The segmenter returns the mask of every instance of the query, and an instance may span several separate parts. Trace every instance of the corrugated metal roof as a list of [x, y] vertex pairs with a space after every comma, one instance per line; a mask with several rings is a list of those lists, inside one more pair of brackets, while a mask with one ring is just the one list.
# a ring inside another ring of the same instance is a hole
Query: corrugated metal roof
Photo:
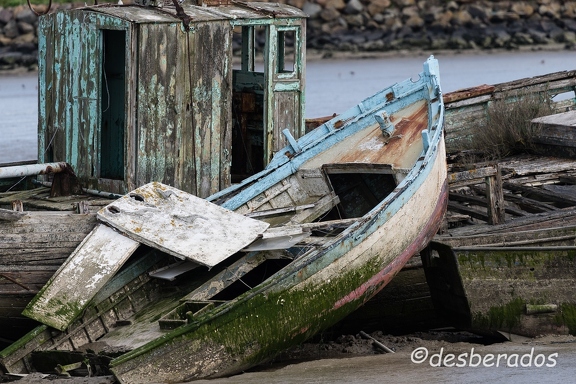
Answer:
[[[186, 4], [182, 4], [183, 11], [191, 18], [191, 24], [215, 20], [270, 19], [274, 18], [278, 19], [287, 18], [304, 18], [308, 16], [299, 9], [285, 4], [273, 3], [251, 2], [241, 2], [237, 1], [232, 5], [228, 6], [208, 7], [198, 6]], [[102, 5], [83, 7], [78, 9], [89, 10], [106, 14], [124, 19], [134, 23], [172, 23], [180, 21], [176, 14], [176, 8], [172, 5], [166, 5], [161, 8], [130, 5], [131, 6], [121, 5], [106, 4]]]

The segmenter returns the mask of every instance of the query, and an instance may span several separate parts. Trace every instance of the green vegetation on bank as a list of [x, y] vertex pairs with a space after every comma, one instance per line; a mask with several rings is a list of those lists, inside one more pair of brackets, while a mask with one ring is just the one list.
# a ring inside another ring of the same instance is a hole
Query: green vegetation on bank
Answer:
[[474, 135], [471, 139], [470, 146], [477, 153], [481, 153], [485, 160], [494, 160], [501, 159], [507, 156], [523, 153], [532, 153], [535, 147], [534, 139], [540, 134], [541, 126], [530, 123], [533, 118], [552, 114], [554, 112], [550, 104], [550, 100], [543, 99], [538, 95], [519, 92], [511, 92], [505, 97], [490, 103], [487, 110], [487, 120], [475, 122]]

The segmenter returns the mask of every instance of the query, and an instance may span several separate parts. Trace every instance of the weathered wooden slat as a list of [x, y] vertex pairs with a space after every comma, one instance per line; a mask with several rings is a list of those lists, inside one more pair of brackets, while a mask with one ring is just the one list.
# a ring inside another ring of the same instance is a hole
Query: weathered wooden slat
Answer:
[[242, 258], [221, 272], [212, 279], [191, 292], [179, 301], [199, 301], [208, 300], [235, 282], [247, 273], [263, 263], [266, 259], [266, 252], [262, 253], [250, 254], [246, 257]]
[[474, 208], [458, 203], [454, 201], [448, 201], [448, 210], [456, 212], [467, 215], [473, 218], [486, 222], [488, 221], [488, 217], [486, 211], [487, 210], [481, 210]]
[[488, 205], [488, 223], [493, 225], [502, 224], [505, 220], [505, 207], [502, 186], [502, 177], [500, 168], [497, 164], [496, 169], [496, 175], [486, 178], [486, 194]]
[[158, 270], [148, 273], [152, 277], [172, 281], [178, 276], [189, 271], [199, 267], [199, 264], [193, 262], [188, 260], [182, 260]]
[[[488, 209], [490, 205], [489, 201], [486, 197], [480, 196], [465, 195], [457, 193], [449, 193], [449, 199], [453, 202], [464, 202], [469, 203], [473, 205], [480, 206]], [[525, 216], [526, 213], [511, 207], [503, 207], [506, 213], [516, 216]], [[488, 217], [488, 213], [486, 213], [485, 217]], [[459, 213], [465, 213], [464, 211]]]
[[495, 87], [492, 85], [487, 85], [482, 85], [470, 88], [462, 89], [444, 94], [443, 97], [444, 103], [453, 103], [460, 100], [465, 99], [469, 99], [469, 98], [481, 96], [494, 91]]
[[49, 189], [43, 188], [35, 188], [37, 189], [28, 190], [12, 193], [6, 193], [0, 194], [0, 204], [11, 204], [12, 201], [16, 200], [20, 200], [24, 201], [29, 199], [34, 196], [35, 197], [48, 197], [49, 193]]
[[83, 232], [73, 232], [69, 233], [59, 232], [51, 233], [45, 232], [43, 233], [6, 234], [2, 234], [4, 241], [0, 243], [0, 249], [7, 247], [13, 248], [14, 247], [28, 247], [32, 244], [44, 244], [49, 247], [59, 247], [63, 245], [76, 243], [77, 245], [87, 234]]
[[261, 218], [269, 216], [279, 215], [283, 214], [296, 212], [312, 208], [316, 205], [314, 204], [305, 204], [307, 205], [302, 205], [290, 207], [265, 210], [258, 211], [245, 214], [246, 217], [255, 218]]
[[263, 233], [263, 237], [258, 239], [242, 250], [245, 251], [257, 251], [270, 250], [287, 249], [293, 246], [305, 238], [310, 236], [311, 232], [303, 232], [301, 228], [298, 228], [298, 231], [287, 231], [285, 227], [280, 227], [281, 231], [275, 231], [276, 228], [272, 228]]
[[532, 123], [540, 124], [544, 125], [544, 129], [547, 130], [551, 127], [557, 126], [560, 127], [571, 128], [576, 126], [576, 111], [567, 111], [569, 112], [560, 113], [542, 117], [536, 118], [531, 120]]
[[[504, 200], [511, 202], [519, 206], [524, 210], [531, 213], [547, 212], [557, 210], [558, 208], [552, 205], [541, 202], [540, 201], [528, 198], [511, 193], [508, 191], [503, 191], [504, 196]], [[480, 185], [474, 185], [470, 187], [470, 188], [479, 193], [484, 194], [486, 193], [485, 188]]]
[[546, 227], [553, 228], [551, 227], [572, 226], [576, 225], [576, 210], [572, 207], [570, 208], [560, 209], [551, 212], [539, 213], [517, 218], [506, 223], [496, 226], [482, 224], [455, 228], [450, 230], [450, 236], [473, 236], [479, 234], [488, 234], [502, 232], [510, 232], [531, 230]]
[[475, 183], [484, 182], [484, 178], [496, 175], [497, 171], [497, 167], [484, 167], [482, 168], [474, 169], [472, 170], [459, 172], [449, 173], [447, 179], [449, 183], [451, 188], [454, 188]]
[[115, 273], [138, 247], [139, 243], [128, 238], [103, 225], [98, 225], [80, 245], [42, 290], [30, 303], [23, 312], [24, 315], [61, 330], [65, 329], [82, 311], [92, 298]]
[[19, 220], [24, 216], [27, 214], [24, 212], [5, 209], [0, 208], [0, 221], [15, 221]]
[[547, 191], [539, 188], [531, 187], [520, 185], [513, 183], [505, 182], [504, 185], [505, 188], [516, 192], [520, 192], [529, 196], [536, 196], [547, 201], [556, 203], [563, 207], [574, 206], [576, 205], [576, 198], [571, 197], [567, 195], [558, 196], [558, 194]]
[[326, 196], [325, 196], [315, 203], [314, 208], [309, 210], [305, 210], [294, 215], [290, 220], [290, 224], [307, 223], [312, 222], [316, 220], [322, 216], [327, 213], [341, 201], [333, 192]]
[[57, 233], [89, 233], [94, 227], [96, 223], [96, 215], [92, 213], [88, 214], [76, 214], [68, 212], [55, 212], [31, 211], [16, 222], [0, 226], [0, 234], [34, 234]]
[[331, 220], [320, 222], [308, 223], [304, 223], [300, 225], [301, 228], [311, 230], [325, 231], [328, 232], [334, 229], [339, 228], [346, 228], [355, 223], [358, 222], [358, 218], [351, 218], [349, 219]]

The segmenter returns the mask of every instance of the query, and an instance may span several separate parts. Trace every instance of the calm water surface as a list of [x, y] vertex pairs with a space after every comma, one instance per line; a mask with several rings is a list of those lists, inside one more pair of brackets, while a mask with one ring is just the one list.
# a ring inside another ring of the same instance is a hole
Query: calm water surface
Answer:
[[[306, 117], [326, 116], [344, 111], [358, 102], [382, 89], [407, 78], [415, 78], [422, 69], [422, 65], [428, 55], [372, 59], [338, 60], [324, 60], [308, 62], [306, 72]], [[492, 84], [564, 70], [576, 70], [576, 52], [566, 51], [552, 52], [538, 51], [534, 52], [457, 54], [442, 54], [436, 55], [440, 63], [441, 82], [442, 90], [446, 92], [482, 84]], [[37, 74], [27, 75], [0, 75], [0, 163], [37, 159]]]

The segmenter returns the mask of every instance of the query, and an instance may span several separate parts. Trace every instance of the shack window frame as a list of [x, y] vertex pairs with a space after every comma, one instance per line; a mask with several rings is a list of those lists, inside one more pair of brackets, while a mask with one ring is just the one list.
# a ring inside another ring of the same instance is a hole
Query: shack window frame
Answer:
[[[300, 45], [299, 43], [301, 35], [301, 28], [298, 26], [277, 26], [277, 35], [276, 39], [277, 53], [277, 58], [275, 67], [274, 78], [277, 80], [284, 80], [299, 79], [300, 75], [300, 65], [299, 61], [300, 55]], [[293, 33], [292, 40], [292, 44], [289, 46], [294, 50], [290, 53], [292, 70], [287, 70], [286, 64], [287, 64], [286, 40], [290, 33]]]

